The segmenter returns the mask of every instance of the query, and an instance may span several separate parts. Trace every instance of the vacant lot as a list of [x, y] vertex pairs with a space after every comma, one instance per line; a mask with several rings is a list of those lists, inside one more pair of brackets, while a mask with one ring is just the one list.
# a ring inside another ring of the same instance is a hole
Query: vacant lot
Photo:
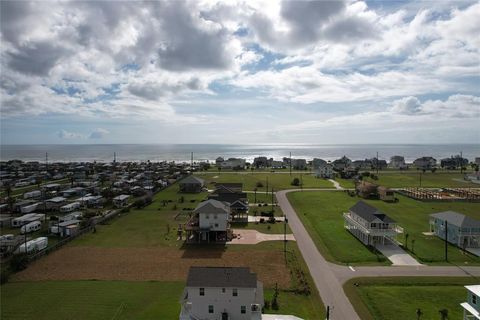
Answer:
[[366, 179], [369, 181], [390, 187], [430, 187], [434, 188], [451, 187], [479, 187], [479, 185], [464, 180], [463, 176], [460, 172], [456, 173], [446, 172], [434, 172], [436, 173], [429, 172], [423, 173], [420, 171], [415, 171], [411, 170], [411, 171], [391, 173], [389, 172], [379, 172], [377, 180]]
[[461, 319], [463, 315], [463, 310], [459, 303], [466, 301], [467, 291], [463, 286], [466, 285], [478, 284], [478, 279], [470, 278], [439, 278], [429, 277], [425, 278], [409, 277], [402, 278], [359, 278], [351, 280], [344, 285], [345, 291], [357, 312], [363, 320], [382, 319], [396, 320], [411, 319], [417, 319], [416, 310], [420, 308], [423, 314], [421, 319], [440, 319], [439, 309], [448, 309], [448, 319]]
[[[306, 171], [302, 174], [296, 173], [288, 174], [290, 173], [261, 173], [244, 171], [246, 172], [230, 173], [201, 173], [195, 174], [206, 180], [208, 188], [213, 190], [214, 186], [211, 182], [234, 182], [243, 183], [243, 190], [252, 191], [256, 188], [260, 191], [267, 191], [267, 185], [270, 192], [272, 187], [276, 190], [279, 190], [295, 188], [300, 188], [297, 186], [292, 186], [292, 182], [294, 178], [297, 178], [303, 182], [303, 188], [333, 188], [332, 183], [327, 180], [314, 177], [312, 173]], [[262, 187], [256, 187], [259, 181], [263, 186]], [[257, 194], [258, 197], [261, 194]]]
[[[313, 191], [290, 193], [288, 196], [290, 200], [318, 248], [328, 260], [342, 263], [361, 264], [372, 264], [385, 263], [382, 256], [378, 256], [369, 250], [359, 241], [344, 229], [343, 214], [361, 198], [355, 197], [350, 197], [345, 192]], [[479, 203], [429, 203], [417, 201], [398, 195], [400, 201], [396, 203], [388, 203], [378, 200], [367, 200], [367, 202], [384, 212], [399, 223], [409, 235], [408, 240], [408, 247], [420, 262], [432, 264], [444, 264], [444, 242], [434, 236], [426, 236], [421, 233], [429, 230], [429, 214], [442, 211], [453, 210], [470, 216], [476, 219], [480, 219]], [[461, 250], [450, 244], [449, 249], [449, 262], [460, 264], [480, 264], [480, 258], [463, 254]], [[404, 234], [397, 239], [404, 243]], [[414, 244], [412, 249], [412, 239]]]

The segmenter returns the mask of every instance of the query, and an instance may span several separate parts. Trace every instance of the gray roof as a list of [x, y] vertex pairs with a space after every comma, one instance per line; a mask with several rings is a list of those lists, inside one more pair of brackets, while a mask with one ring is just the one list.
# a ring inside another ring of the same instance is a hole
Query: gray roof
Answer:
[[187, 282], [187, 287], [222, 287], [257, 288], [257, 277], [255, 273], [251, 273], [248, 267], [190, 267]]
[[191, 175], [178, 182], [181, 184], [199, 184], [204, 185], [204, 180], [195, 176]]
[[199, 204], [195, 209], [193, 212], [196, 213], [224, 213], [228, 214], [229, 210], [228, 205], [223, 202], [217, 200], [211, 199], [199, 203]]
[[436, 213], [429, 215], [432, 217], [442, 220], [447, 220], [448, 223], [456, 226], [461, 227], [480, 228], [480, 221], [469, 217], [459, 213], [452, 211], [446, 211], [444, 212]]
[[368, 222], [372, 222], [377, 219], [378, 219], [385, 223], [394, 223], [395, 221], [389, 217], [384, 213], [380, 211], [374, 207], [362, 201], [360, 201], [350, 208], [350, 211], [356, 214], [361, 217]]

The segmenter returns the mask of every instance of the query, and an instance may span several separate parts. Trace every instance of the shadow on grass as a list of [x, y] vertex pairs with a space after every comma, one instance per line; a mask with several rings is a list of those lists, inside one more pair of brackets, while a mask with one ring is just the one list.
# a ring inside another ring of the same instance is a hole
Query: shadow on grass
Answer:
[[180, 248], [183, 252], [181, 258], [184, 259], [216, 259], [221, 258], [226, 250], [226, 244], [188, 244], [184, 243]]

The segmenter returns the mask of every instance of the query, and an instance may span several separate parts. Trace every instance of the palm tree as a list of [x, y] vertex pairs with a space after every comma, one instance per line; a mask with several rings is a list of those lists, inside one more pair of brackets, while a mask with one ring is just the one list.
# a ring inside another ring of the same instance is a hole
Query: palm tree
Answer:
[[443, 309], [439, 310], [439, 311], [441, 318], [441, 320], [447, 320], [448, 318], [448, 310], [446, 309]]

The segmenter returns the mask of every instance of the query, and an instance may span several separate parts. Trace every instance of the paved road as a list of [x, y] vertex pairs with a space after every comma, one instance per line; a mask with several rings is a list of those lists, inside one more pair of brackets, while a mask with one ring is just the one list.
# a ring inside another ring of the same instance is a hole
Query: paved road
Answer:
[[[299, 189], [278, 191], [276, 195], [278, 203], [289, 220], [289, 225], [297, 241], [297, 244], [306, 262], [316, 286], [325, 305], [333, 306], [334, 308], [331, 314], [331, 319], [336, 320], [343, 320], [347, 319], [351, 320], [360, 319], [345, 294], [342, 286], [348, 279], [358, 277], [401, 276], [432, 276], [455, 277], [453, 276], [466, 277], [471, 276], [480, 278], [480, 267], [456, 266], [390, 266], [356, 267], [352, 268], [327, 262], [319, 252], [310, 236], [301, 222], [297, 214], [289, 202], [286, 195], [290, 192], [302, 191]], [[310, 189], [302, 189], [305, 191], [326, 191], [328, 190]]]
[[313, 279], [324, 304], [335, 307], [331, 313], [331, 319], [336, 320], [353, 320], [360, 319], [343, 291], [342, 284], [337, 278], [327, 262], [319, 252], [293, 208], [290, 204], [286, 196], [288, 192], [300, 190], [284, 190], [276, 193], [278, 203], [289, 220], [288, 223], [294, 235], [303, 257], [306, 262]]

